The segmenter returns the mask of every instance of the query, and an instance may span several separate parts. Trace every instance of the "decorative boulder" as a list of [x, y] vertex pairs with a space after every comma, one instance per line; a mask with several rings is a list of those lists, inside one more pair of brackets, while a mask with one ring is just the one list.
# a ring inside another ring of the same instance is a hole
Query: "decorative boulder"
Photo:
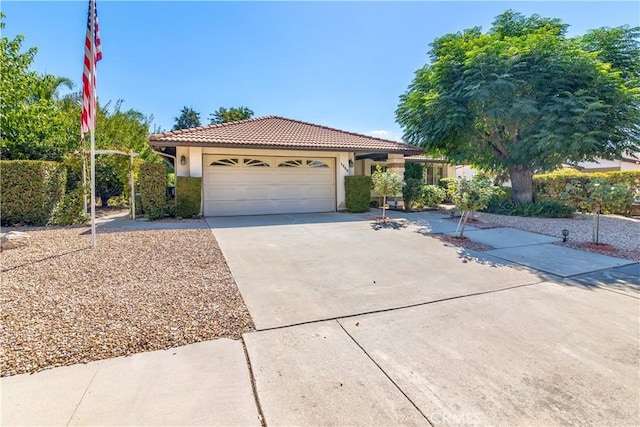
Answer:
[[2, 250], [12, 249], [24, 246], [28, 243], [28, 239], [32, 237], [24, 232], [12, 231], [2, 235], [0, 239], [0, 246]]

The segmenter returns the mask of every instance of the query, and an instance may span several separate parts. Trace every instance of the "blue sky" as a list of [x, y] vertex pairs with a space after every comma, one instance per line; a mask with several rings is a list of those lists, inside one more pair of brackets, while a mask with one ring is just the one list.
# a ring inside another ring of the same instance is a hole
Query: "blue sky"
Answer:
[[[154, 124], [169, 131], [182, 106], [189, 106], [200, 112], [203, 123], [208, 123], [208, 115], [219, 107], [248, 106], [257, 116], [276, 115], [397, 140], [402, 133], [393, 116], [399, 97], [406, 89], [415, 71], [427, 62], [428, 46], [437, 36], [475, 26], [489, 28], [494, 17], [510, 7], [527, 15], [534, 13], [559, 18], [570, 25], [570, 35], [582, 34], [589, 29], [603, 26], [640, 25], [640, 2], [577, 2], [429, 2], [201, 2], [163, 1], [129, 2], [97, 0], [104, 56], [98, 67], [98, 96], [101, 101], [124, 99], [123, 107], [136, 109], [154, 117]], [[7, 25], [3, 34], [12, 37], [19, 33], [25, 36], [24, 47], [37, 46], [39, 50], [34, 66], [36, 70], [70, 78], [79, 85], [81, 78], [87, 7], [87, 1], [43, 2], [5, 1], [0, 5]]]

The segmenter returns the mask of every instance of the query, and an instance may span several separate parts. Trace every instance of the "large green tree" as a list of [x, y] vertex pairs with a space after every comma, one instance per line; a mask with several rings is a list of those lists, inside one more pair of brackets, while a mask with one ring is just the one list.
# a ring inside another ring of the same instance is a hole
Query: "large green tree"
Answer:
[[201, 126], [200, 118], [200, 114], [190, 107], [184, 106], [181, 111], [178, 117], [174, 118], [175, 122], [172, 130], [178, 130], [191, 128]]
[[[65, 150], [71, 149], [64, 133], [64, 127], [56, 94], [61, 85], [70, 85], [70, 80], [47, 75], [41, 75], [30, 69], [38, 48], [32, 47], [23, 51], [22, 45], [24, 38], [21, 34], [12, 39], [5, 36], [0, 37], [0, 145], [3, 159], [52, 160], [60, 160]], [[0, 29], [4, 28], [4, 15], [0, 14]]]
[[210, 115], [210, 124], [218, 124], [231, 122], [248, 119], [254, 116], [254, 112], [246, 107], [242, 106], [240, 107], [233, 107], [229, 108], [221, 107], [215, 112]]
[[408, 142], [445, 155], [450, 161], [471, 163], [485, 170], [508, 171], [512, 183], [514, 200], [528, 202], [532, 201], [532, 177], [534, 173], [552, 170], [569, 161], [577, 162], [598, 157], [611, 158], [624, 152], [640, 150], [640, 101], [637, 28], [598, 29], [578, 38], [566, 38], [567, 26], [560, 21], [535, 15], [527, 17], [512, 11], [508, 11], [496, 18], [491, 29], [485, 33], [476, 27], [460, 33], [443, 35], [431, 44], [430, 63], [418, 70], [406, 93], [401, 96], [396, 116]]

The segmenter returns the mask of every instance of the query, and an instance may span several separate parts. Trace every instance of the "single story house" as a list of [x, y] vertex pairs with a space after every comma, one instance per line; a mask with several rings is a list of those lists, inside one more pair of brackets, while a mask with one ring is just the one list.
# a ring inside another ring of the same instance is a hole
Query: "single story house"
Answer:
[[640, 171], [640, 153], [636, 152], [637, 153], [628, 153], [617, 158], [613, 159], [597, 159], [592, 162], [581, 162], [574, 165], [569, 165], [568, 167], [577, 169], [583, 172], [600, 172], [623, 171]]
[[387, 168], [403, 174], [406, 155], [422, 154], [421, 148], [397, 142], [275, 116], [267, 116], [239, 121], [154, 134], [149, 137], [149, 145], [161, 155], [169, 159], [178, 176], [202, 177], [202, 213], [207, 216], [326, 212], [346, 209], [344, 179], [348, 175], [369, 175], [375, 162], [384, 162]]

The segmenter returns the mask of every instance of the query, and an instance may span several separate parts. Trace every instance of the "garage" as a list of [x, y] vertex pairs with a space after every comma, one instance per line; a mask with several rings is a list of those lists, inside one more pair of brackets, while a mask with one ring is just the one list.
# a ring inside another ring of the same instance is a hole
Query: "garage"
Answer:
[[336, 181], [335, 158], [321, 157], [278, 157], [251, 155], [205, 155], [203, 157], [203, 204], [205, 216], [253, 215], [262, 214], [328, 212], [336, 210]]

